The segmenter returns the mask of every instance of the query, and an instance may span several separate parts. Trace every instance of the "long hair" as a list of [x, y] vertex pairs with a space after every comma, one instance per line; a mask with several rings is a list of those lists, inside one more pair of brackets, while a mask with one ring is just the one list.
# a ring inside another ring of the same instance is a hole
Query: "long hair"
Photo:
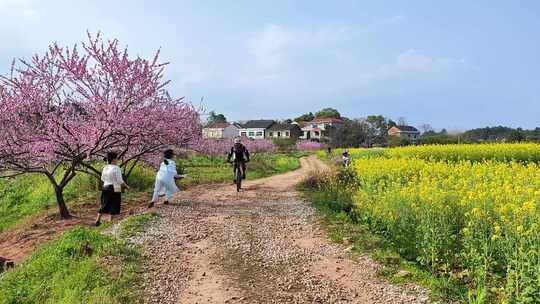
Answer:
[[168, 165], [169, 164], [168, 159], [172, 159], [173, 155], [174, 157], [174, 151], [172, 149], [168, 149], [164, 151], [164, 161], [165, 165]]

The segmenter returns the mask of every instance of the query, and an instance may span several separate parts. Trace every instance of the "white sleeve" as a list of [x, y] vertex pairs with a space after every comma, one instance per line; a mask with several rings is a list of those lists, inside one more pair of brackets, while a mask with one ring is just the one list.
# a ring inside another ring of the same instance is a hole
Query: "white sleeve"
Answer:
[[101, 180], [102, 182], [106, 182], [105, 171], [106, 166], [102, 171], [101, 176]]
[[167, 166], [167, 171], [172, 174], [177, 175], [177, 171], [176, 164], [174, 161], [169, 160], [169, 164]]
[[122, 173], [120, 167], [116, 166], [115, 170], [114, 171], [114, 175], [115, 183], [119, 185], [124, 183], [122, 176]]

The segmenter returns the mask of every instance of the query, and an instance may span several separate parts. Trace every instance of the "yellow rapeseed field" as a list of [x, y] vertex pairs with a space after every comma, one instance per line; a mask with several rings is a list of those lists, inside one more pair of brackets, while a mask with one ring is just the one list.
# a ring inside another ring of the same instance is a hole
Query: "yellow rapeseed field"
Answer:
[[470, 287], [469, 302], [540, 303], [540, 167], [537, 162], [540, 158], [540, 144], [495, 144], [480, 145], [417, 146], [373, 151], [366, 149], [349, 150], [353, 157], [353, 165], [357, 181], [354, 191], [355, 212], [360, 221], [365, 224], [374, 232], [382, 235], [391, 241], [404, 257], [415, 260], [435, 274], [456, 278], [466, 283]]

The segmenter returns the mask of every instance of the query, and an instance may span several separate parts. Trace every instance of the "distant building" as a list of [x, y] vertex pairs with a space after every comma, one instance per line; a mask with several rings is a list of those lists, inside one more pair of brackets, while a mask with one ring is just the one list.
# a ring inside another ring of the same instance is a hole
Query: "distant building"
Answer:
[[391, 136], [395, 136], [403, 138], [409, 140], [409, 141], [414, 143], [419, 139], [420, 135], [420, 134], [419, 130], [412, 126], [394, 126], [388, 130], [388, 135]]
[[302, 134], [300, 137], [302, 139], [311, 140], [315, 140], [319, 141], [324, 138], [328, 138], [328, 134], [326, 134], [329, 129], [334, 128], [340, 128], [343, 124], [343, 120], [339, 118], [316, 118], [309, 122], [297, 123], [301, 126]]
[[202, 136], [203, 134], [203, 138], [211, 139], [215, 139], [232, 138], [238, 136], [241, 126], [235, 123], [217, 123], [203, 129]]
[[302, 135], [302, 131], [300, 127], [296, 124], [288, 123], [276, 123], [271, 126], [268, 130], [267, 134], [267, 138], [275, 139], [276, 138], [292, 138], [297, 139]]
[[276, 122], [273, 120], [250, 120], [245, 123], [240, 129], [238, 134], [241, 136], [250, 138], [255, 139], [265, 139], [268, 135], [269, 128], [273, 126]]

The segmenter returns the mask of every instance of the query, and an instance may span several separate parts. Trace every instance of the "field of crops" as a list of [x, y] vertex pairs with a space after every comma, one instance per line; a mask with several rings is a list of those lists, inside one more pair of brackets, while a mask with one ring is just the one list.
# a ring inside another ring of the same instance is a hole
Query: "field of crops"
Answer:
[[349, 151], [353, 156], [353, 169], [356, 177], [352, 192], [356, 219], [374, 232], [390, 241], [403, 257], [414, 261], [435, 275], [454, 279], [462, 283], [469, 291], [466, 301], [474, 303], [540, 303], [540, 165], [540, 145], [530, 144], [497, 144], [493, 145], [475, 145], [421, 146], [379, 150], [357, 149]]

